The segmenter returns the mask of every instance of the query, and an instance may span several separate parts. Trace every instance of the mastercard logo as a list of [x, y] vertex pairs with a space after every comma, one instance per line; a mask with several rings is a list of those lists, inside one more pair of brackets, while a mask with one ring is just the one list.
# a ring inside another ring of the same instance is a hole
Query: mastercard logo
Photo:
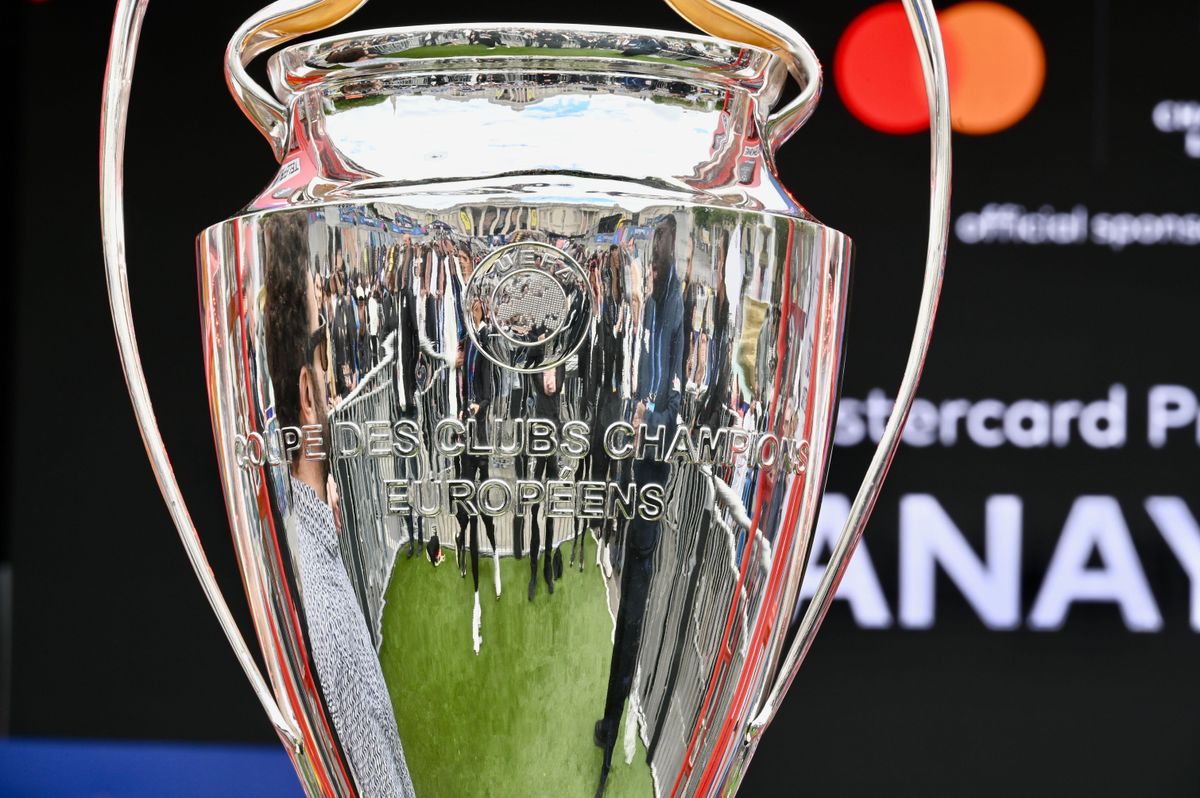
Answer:
[[[952, 126], [957, 132], [980, 135], [996, 133], [1016, 124], [1030, 112], [1041, 93], [1045, 76], [1045, 56], [1042, 44], [1033, 26], [1017, 12], [999, 3], [970, 1], [956, 4], [938, 14], [946, 53]], [[870, 8], [852, 21], [837, 45], [833, 67], [835, 85], [845, 105], [856, 118], [873, 129], [890, 134], [909, 134], [928, 129], [929, 117], [921, 67], [903, 6], [898, 2], [887, 2]]]

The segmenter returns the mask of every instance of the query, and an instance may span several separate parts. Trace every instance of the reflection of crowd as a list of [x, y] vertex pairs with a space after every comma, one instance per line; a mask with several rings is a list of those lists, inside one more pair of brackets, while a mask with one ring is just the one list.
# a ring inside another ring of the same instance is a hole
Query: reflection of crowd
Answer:
[[[445, 226], [409, 233], [373, 230], [362, 246], [355, 225], [329, 225], [329, 258], [318, 263], [312, 284], [319, 315], [303, 332], [325, 329], [324, 345], [290, 366], [305, 378], [276, 377], [277, 352], [269, 355], [278, 398], [281, 384], [300, 385], [300, 416], [327, 426], [326, 417], [381, 377], [393, 396], [391, 424], [404, 418], [416, 425], [424, 441], [435, 440], [439, 422], [449, 418], [469, 423], [476, 444], [495, 448], [491, 456], [468, 451], [449, 457], [426, 444], [414, 457], [394, 457], [393, 477], [427, 486], [446, 479], [466, 480], [478, 486], [488, 480], [586, 480], [603, 483], [669, 486], [674, 480], [704, 477], [697, 469], [650, 456], [615, 459], [603, 444], [604, 430], [617, 421], [644, 428], [666, 448], [678, 427], [765, 429], [768, 416], [761, 408], [764, 381], [740, 374], [747, 335], [769, 337], [777, 329], [746, 314], [746, 295], [769, 293], [772, 277], [764, 271], [743, 291], [745, 248], [739, 227], [720, 223], [679, 231], [675, 217], [667, 213], [628, 235], [585, 240], [523, 230], [511, 237], [555, 245], [583, 266], [594, 299], [589, 338], [574, 356], [548, 370], [527, 374], [495, 365], [474, 342], [491, 328], [484, 318], [496, 308], [462, 305], [470, 277], [491, 247], [486, 239], [462, 235]], [[528, 601], [535, 601], [540, 581], [549, 595], [563, 575], [562, 544], [571, 539], [571, 563], [583, 570], [588, 537], [596, 543], [596, 559], [619, 596], [605, 705], [593, 733], [603, 750], [605, 778], [637, 664], [660, 538], [669, 527], [661, 520], [612, 518], [555, 522], [541, 502], [499, 518], [459, 506], [452, 514], [414, 513], [399, 519], [408, 558], [421, 551], [435, 565], [443, 561], [442, 541], [451, 537], [460, 575], [471, 572], [474, 597], [472, 636], [476, 653], [481, 647], [480, 560], [484, 544], [491, 549], [494, 595], [501, 597], [499, 554], [529, 557]], [[514, 438], [514, 419], [540, 419], [560, 429], [567, 420], [584, 420], [592, 438], [583, 458], [523, 453]], [[301, 527], [325, 531], [337, 551], [327, 474], [308, 473], [299, 465], [292, 475]], [[510, 335], [540, 341], [563, 323], [550, 307], [541, 317], [510, 315], [504, 319]], [[721, 548], [708, 543], [718, 510], [714, 504], [686, 534], [697, 537], [696, 556]], [[744, 467], [713, 467], [712, 473], [741, 492], [753, 487]], [[393, 745], [394, 722], [378, 725], [376, 747]], [[685, 574], [679, 590], [689, 606], [697, 591], [694, 574]], [[341, 524], [376, 523], [370, 512], [341, 513]], [[301, 583], [322, 567], [309, 562], [301, 542]], [[338, 484], [341, 502], [355, 501], [362, 488]], [[342, 584], [321, 590], [353, 603], [353, 592]], [[335, 576], [329, 547], [312, 546]], [[374, 534], [373, 529], [342, 529], [343, 539]], [[428, 507], [439, 497], [417, 494], [415, 504]], [[348, 619], [362, 614], [348, 605], [335, 612]], [[305, 417], [303, 397], [312, 394], [312, 414]], [[358, 643], [338, 644], [354, 658]], [[373, 690], [370, 673], [362, 683]]]
[[380, 362], [382, 341], [399, 326], [399, 311], [395, 280], [396, 269], [386, 262], [373, 272], [367, 273], [358, 268], [346, 269], [341, 251], [336, 254], [336, 266], [326, 277], [317, 277], [318, 292], [330, 323], [333, 358], [329, 382], [331, 396], [343, 399], [353, 391], [366, 374]]
[[[379, 356], [371, 338], [396, 333], [395, 380], [398, 413], [419, 423], [424, 440], [432, 440], [442, 419], [472, 420], [477, 443], [512, 448], [512, 419], [539, 419], [557, 426], [571, 418], [587, 421], [592, 438], [588, 453], [578, 461], [560, 454], [491, 456], [466, 453], [451, 458], [428, 448], [416, 458], [397, 460], [397, 471], [414, 479], [451, 476], [479, 485], [492, 477], [541, 482], [563, 478], [629, 485], [668, 485], [675, 467], [659, 458], [613, 459], [602, 442], [604, 431], [617, 420], [647, 429], [666, 446], [680, 422], [718, 428], [757, 418], [736, 394], [734, 321], [726, 270], [732, 260], [730, 231], [718, 225], [705, 243], [710, 267], [703, 277], [696, 272], [696, 230], [688, 231], [686, 264], [676, 262], [677, 223], [669, 214], [619, 243], [586, 243], [527, 232], [514, 235], [554, 244], [584, 266], [594, 298], [594, 315], [590, 338], [575, 356], [551, 369], [529, 375], [496, 366], [477, 348], [472, 337], [487, 334], [483, 315], [498, 308], [462, 307], [467, 283], [489, 245], [442, 228], [422, 236], [398, 235], [369, 248], [360, 261], [383, 263], [372, 274], [346, 267], [338, 255], [328, 282], [339, 397], [348, 396]], [[571, 521], [571, 561], [583, 567], [588, 536], [598, 541], [597, 557], [606, 575], [619, 574], [619, 601], [604, 712], [595, 729], [595, 741], [604, 748], [606, 774], [636, 667], [654, 560], [664, 524], [637, 517]], [[409, 557], [422, 546], [435, 565], [442, 560], [441, 540], [450, 524], [460, 573], [465, 577], [469, 564], [473, 587], [472, 640], [477, 652], [482, 643], [479, 591], [482, 537], [498, 558], [497, 518], [460, 508], [450, 520], [430, 516], [405, 518]], [[509, 517], [509, 552], [529, 559], [528, 600], [534, 600], [541, 581], [549, 594], [562, 574], [562, 537], [540, 503]], [[557, 319], [512, 313], [503, 319], [511, 335], [531, 341], [548, 335]], [[377, 326], [371, 304], [355, 315], [360, 292], [379, 303]], [[500, 306], [522, 307], [519, 296], [497, 298]], [[499, 568], [493, 565], [494, 592], [500, 597]]]

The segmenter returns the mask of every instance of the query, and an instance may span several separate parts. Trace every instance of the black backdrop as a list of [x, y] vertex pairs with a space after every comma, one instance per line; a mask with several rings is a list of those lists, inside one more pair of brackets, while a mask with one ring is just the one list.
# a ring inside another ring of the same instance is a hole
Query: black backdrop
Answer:
[[[866, 538], [886, 615], [867, 629], [840, 600], [744, 782], [747, 795], [1195, 795], [1200, 789], [1200, 647], [1187, 572], [1145, 506], [1147, 497], [1176, 497], [1175, 536], [1200, 535], [1187, 521], [1200, 516], [1200, 452], [1195, 425], [1170, 430], [1162, 448], [1148, 443], [1148, 398], [1154, 385], [1176, 385], [1200, 395], [1200, 248], [1184, 241], [1131, 244], [1119, 250], [1101, 240], [1059, 246], [955, 240], [923, 396], [930, 400], [1092, 402], [1126, 388], [1126, 433], [1117, 446], [1097, 449], [1074, 434], [1066, 447], [979, 446], [961, 430], [957, 444], [903, 447]], [[18, 197], [10, 239], [18, 257], [3, 291], [10, 384], [4, 392], [6, 517], [0, 552], [13, 574], [11, 690], [4, 718], [12, 735], [266, 741], [271, 734], [197, 588], [144, 458], [118, 366], [103, 289], [96, 200], [99, 94], [111, 12], [108, 2], [22, 2], [9, 69], [17, 71]], [[151, 3], [129, 122], [127, 191], [132, 293], [143, 356], [165, 436], [198, 526], [206, 532], [215, 569], [247, 630], [218, 484], [198, 346], [193, 237], [201, 227], [232, 213], [272, 177], [268, 148], [228, 99], [219, 68], [224, 41], [257, 2]], [[1065, 0], [1053, 3], [1011, 2], [1038, 29], [1047, 50], [1047, 82], [1033, 113], [1010, 130], [986, 137], [956, 136], [954, 222], [993, 203], [1090, 209], [1095, 235], [1099, 213], [1200, 213], [1200, 160], [1187, 156], [1183, 133], [1162, 133], [1151, 121], [1158, 102], [1200, 97], [1200, 7], [1195, 3]], [[853, 235], [858, 251], [844, 390], [851, 399], [897, 385], [919, 288], [927, 203], [927, 137], [876, 134], [849, 116], [830, 80], [821, 108], [779, 156], [785, 183], [820, 219]], [[1017, 497], [1019, 613], [1014, 629], [991, 629], [944, 568], [936, 570], [936, 610], [923, 629], [905, 621], [902, 538], [922, 532], [899, 508], [929, 494], [980, 558], [987, 554], [988, 499]], [[1128, 539], [1162, 621], [1154, 631], [1133, 631], [1114, 601], [1076, 602], [1055, 630], [1035, 629], [1029, 618], [1068, 526], [1074, 536], [1102, 527], [1086, 567], [1110, 575]], [[681, 28], [664, 4], [633, 0], [600, 3], [414, 4], [376, 0], [343, 29], [499, 18]], [[758, 3], [796, 24], [829, 67], [839, 35], [867, 2], [788, 3]], [[836, 449], [829, 491], [850, 494], [870, 455], [866, 442]]]

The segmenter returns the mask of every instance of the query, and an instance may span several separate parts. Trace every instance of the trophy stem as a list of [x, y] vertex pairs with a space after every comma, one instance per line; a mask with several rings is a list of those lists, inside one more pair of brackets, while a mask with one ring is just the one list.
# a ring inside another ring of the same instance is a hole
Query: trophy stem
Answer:
[[951, 161], [949, 97], [944, 50], [935, 13], [930, 0], [903, 0], [921, 61], [930, 113], [931, 143], [931, 185], [930, 224], [922, 292], [914, 336], [894, 408], [850, 511], [846, 524], [834, 547], [818, 588], [798, 627], [791, 647], [757, 717], [751, 723], [747, 732], [750, 754], [758, 738], [777, 713], [781, 698], [785, 694], [807, 654], [826, 614], [853, 552], [870, 516], [901, 439], [901, 435], [921, 377], [930, 342], [943, 280], [948, 237]]
[[300, 750], [300, 735], [281, 709], [256, 664], [218, 586], [181, 493], [157, 423], [141, 363], [128, 295], [123, 198], [123, 156], [128, 103], [139, 35], [148, 0], [118, 0], [106, 69], [102, 104], [100, 181], [101, 195], [101, 218], [108, 296], [120, 358], [137, 423], [157, 481], [196, 576], [252, 688], [280, 737], [294, 753]]

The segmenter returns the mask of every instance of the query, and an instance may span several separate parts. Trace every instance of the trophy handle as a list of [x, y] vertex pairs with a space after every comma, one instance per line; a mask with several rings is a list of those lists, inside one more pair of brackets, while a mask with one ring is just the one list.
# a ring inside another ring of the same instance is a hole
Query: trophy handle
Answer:
[[776, 150], [800, 128], [813, 112], [821, 93], [822, 71], [818, 59], [805, 40], [791, 27], [772, 15], [733, 0], [666, 0], [668, 5], [690, 23], [711, 35], [768, 49], [780, 55], [800, 87], [800, 93], [785, 106], [772, 114], [766, 123], [765, 138], [771, 150]]
[[109, 50], [103, 89], [100, 152], [101, 221], [108, 296], [121, 363], [140, 432], [160, 489], [194, 571], [226, 637], [254, 691], [278, 734], [293, 751], [300, 750], [300, 733], [280, 708], [253, 658], [216, 581], [183, 498], [157, 424], [141, 364], [128, 295], [123, 198], [123, 159], [128, 102], [139, 35], [148, 0], [118, 0]]
[[300, 36], [333, 26], [350, 16], [365, 4], [368, 0], [276, 0], [245, 21], [234, 34], [226, 48], [224, 72], [229, 89], [240, 109], [269, 141], [277, 161], [282, 159], [287, 149], [288, 127], [285, 108], [272, 94], [250, 78], [245, 68], [256, 56], [269, 49]]
[[[930, 224], [922, 292], [915, 332], [895, 405], [818, 587], [798, 626], [794, 639], [775, 681], [758, 714], [751, 722], [747, 731], [747, 741], [752, 744], [777, 713], [782, 696], [788, 689], [811, 646], [871, 513], [898, 446], [926, 359], [942, 285], [948, 236], [951, 159], [949, 97], [944, 51], [936, 16], [930, 0], [904, 0], [904, 6], [920, 56], [931, 119], [931, 177]], [[790, 131], [782, 120], [779, 135], [790, 135]]]

